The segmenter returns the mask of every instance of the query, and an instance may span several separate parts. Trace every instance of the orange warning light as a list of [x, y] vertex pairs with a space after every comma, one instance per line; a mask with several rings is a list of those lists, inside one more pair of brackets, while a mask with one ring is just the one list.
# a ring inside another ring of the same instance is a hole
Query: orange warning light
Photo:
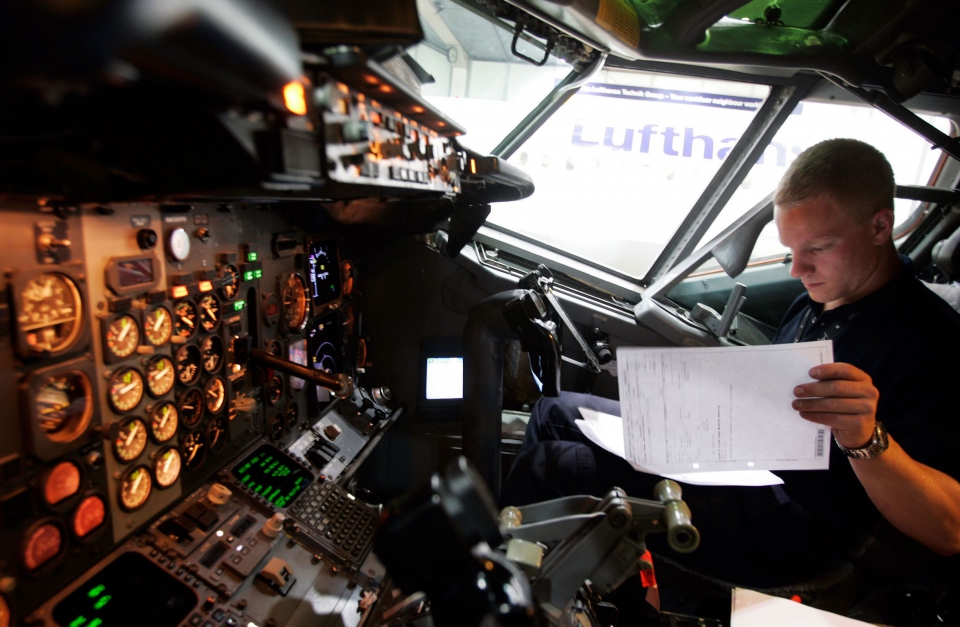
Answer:
[[283, 87], [284, 104], [291, 113], [298, 115], [305, 115], [307, 111], [306, 97], [303, 85], [298, 81], [292, 81]]
[[189, 287], [182, 285], [178, 286], [174, 286], [171, 291], [173, 298], [182, 298], [188, 296], [189, 292]]
[[212, 281], [207, 280], [199, 282], [199, 290], [202, 292], [210, 292], [213, 288]]

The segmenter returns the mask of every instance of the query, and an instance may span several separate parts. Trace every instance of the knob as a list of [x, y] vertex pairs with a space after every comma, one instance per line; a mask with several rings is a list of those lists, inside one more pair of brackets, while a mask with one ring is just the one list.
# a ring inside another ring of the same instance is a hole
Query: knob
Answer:
[[202, 228], [198, 228], [195, 234], [198, 239], [205, 242], [209, 239], [211, 235], [209, 229], [201, 227]]
[[151, 249], [155, 247], [158, 242], [158, 235], [153, 229], [140, 229], [137, 233], [136, 238], [138, 246], [143, 250]]
[[372, 388], [372, 395], [375, 402], [380, 405], [384, 405], [392, 399], [392, 394], [389, 388], [382, 386]]
[[275, 513], [270, 519], [266, 521], [262, 529], [263, 534], [267, 537], [272, 539], [278, 537], [282, 533], [286, 516], [281, 513]]
[[214, 483], [210, 487], [207, 493], [207, 500], [214, 505], [222, 505], [226, 503], [232, 495], [232, 491], [224, 485], [218, 483]]
[[37, 241], [38, 246], [41, 250], [49, 252], [57, 248], [66, 248], [71, 246], [70, 240], [66, 239], [59, 239], [48, 233], [45, 233], [38, 236]]

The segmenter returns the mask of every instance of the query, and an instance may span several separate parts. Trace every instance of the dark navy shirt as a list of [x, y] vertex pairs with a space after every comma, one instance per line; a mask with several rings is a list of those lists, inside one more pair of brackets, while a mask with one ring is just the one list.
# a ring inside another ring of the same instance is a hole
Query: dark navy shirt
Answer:
[[[884, 423], [889, 433], [913, 459], [960, 480], [960, 315], [912, 275], [913, 265], [904, 256], [901, 274], [887, 285], [857, 302], [825, 312], [804, 293], [793, 302], [775, 336], [774, 343], [794, 342], [806, 310], [811, 310], [799, 341], [819, 340], [833, 326], [834, 361], [852, 364], [869, 374], [879, 392], [877, 418]], [[822, 521], [826, 520], [842, 541], [850, 541], [870, 529], [880, 516], [856, 477], [848, 460], [833, 441], [829, 471], [777, 472], [785, 481], [783, 488], [791, 499]]]

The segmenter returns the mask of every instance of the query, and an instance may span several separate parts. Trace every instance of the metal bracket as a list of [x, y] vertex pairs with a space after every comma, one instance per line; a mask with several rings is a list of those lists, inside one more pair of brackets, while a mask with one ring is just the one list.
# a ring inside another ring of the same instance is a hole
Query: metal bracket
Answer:
[[552, 33], [548, 34], [543, 58], [539, 61], [520, 53], [517, 49], [517, 43], [524, 30], [524, 25], [518, 21], [515, 28], [511, 46], [511, 52], [517, 57], [539, 67], [544, 65], [548, 59], [555, 43], [555, 39]]

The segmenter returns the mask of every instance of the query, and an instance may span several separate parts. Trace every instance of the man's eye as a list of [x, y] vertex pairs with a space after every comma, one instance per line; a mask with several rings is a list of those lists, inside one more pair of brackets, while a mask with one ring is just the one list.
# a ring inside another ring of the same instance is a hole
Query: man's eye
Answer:
[[814, 253], [818, 253], [823, 251], [825, 249], [823, 248], [810, 248], [809, 251]]

